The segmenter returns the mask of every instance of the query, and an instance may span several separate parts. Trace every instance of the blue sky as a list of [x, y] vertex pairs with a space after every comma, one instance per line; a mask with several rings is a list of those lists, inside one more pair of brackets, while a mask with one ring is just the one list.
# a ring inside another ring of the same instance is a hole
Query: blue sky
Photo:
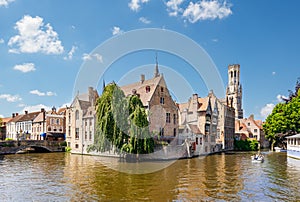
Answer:
[[[5, 117], [10, 116], [14, 112], [33, 111], [38, 110], [42, 107], [49, 108], [53, 106], [59, 107], [72, 102], [74, 82], [83, 63], [93, 58], [101, 62], [106, 60], [100, 55], [90, 54], [96, 47], [112, 37], [117, 37], [131, 30], [147, 28], [157, 28], [171, 30], [186, 36], [198, 43], [209, 55], [217, 67], [225, 86], [227, 85], [227, 68], [228, 64], [240, 63], [241, 67], [241, 79], [243, 87], [243, 105], [245, 117], [254, 114], [257, 119], [264, 119], [273, 106], [280, 101], [279, 96], [288, 96], [288, 89], [294, 89], [295, 83], [300, 74], [300, 26], [299, 22], [300, 16], [298, 10], [300, 2], [296, 0], [281, 1], [273, 0], [258, 0], [246, 1], [230, 0], [226, 1], [220, 0], [123, 0], [105, 1], [91, 0], [87, 1], [79, 0], [70, 1], [62, 0], [45, 0], [41, 2], [34, 0], [0, 0], [0, 116]], [[189, 71], [190, 66], [179, 58], [164, 52], [158, 52], [158, 61], [167, 82], [176, 100], [183, 102], [188, 92], [195, 92], [202, 96], [206, 96], [209, 90], [201, 79], [197, 78]], [[115, 81], [126, 84], [125, 77], [129, 81], [138, 81], [140, 72], [146, 72], [146, 78], [152, 77], [155, 61], [155, 51], [148, 50], [126, 55], [114, 63], [104, 76], [106, 82]], [[186, 73], [181, 73], [191, 86], [190, 91], [178, 90], [175, 81], [167, 78], [169, 69], [176, 71], [180, 69], [186, 69]], [[97, 88], [101, 93], [101, 84]], [[123, 73], [117, 70], [122, 67]]]

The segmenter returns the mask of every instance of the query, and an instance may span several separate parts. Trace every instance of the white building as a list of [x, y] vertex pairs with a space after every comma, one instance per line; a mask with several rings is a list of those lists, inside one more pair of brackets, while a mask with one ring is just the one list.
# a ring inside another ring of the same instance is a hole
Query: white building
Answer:
[[14, 140], [20, 140], [31, 139], [32, 132], [32, 128], [33, 120], [37, 117], [40, 112], [34, 112], [28, 113], [28, 111], [25, 111], [25, 113], [21, 115], [20, 115], [17, 113], [12, 115], [12, 119], [7, 123], [7, 138], [10, 138]]
[[96, 90], [91, 87], [88, 88], [88, 93], [77, 95], [74, 99], [71, 105], [67, 108], [66, 113], [66, 138], [67, 144], [71, 149], [71, 153], [84, 154], [88, 154], [87, 150], [88, 146], [94, 143], [95, 128], [96, 120], [96, 110], [95, 108], [96, 100], [99, 96]]

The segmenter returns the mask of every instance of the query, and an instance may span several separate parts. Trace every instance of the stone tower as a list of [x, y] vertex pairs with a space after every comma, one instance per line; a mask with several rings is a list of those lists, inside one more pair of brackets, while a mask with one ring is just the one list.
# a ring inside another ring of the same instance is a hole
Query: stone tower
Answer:
[[228, 104], [234, 108], [235, 108], [235, 118], [238, 119], [243, 119], [242, 99], [242, 86], [240, 82], [240, 65], [238, 64], [228, 65], [228, 84], [226, 92], [226, 99]]

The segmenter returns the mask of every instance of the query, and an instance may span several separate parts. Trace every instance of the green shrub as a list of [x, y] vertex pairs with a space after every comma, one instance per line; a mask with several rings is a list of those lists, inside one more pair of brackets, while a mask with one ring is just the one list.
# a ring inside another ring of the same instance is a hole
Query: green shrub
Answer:
[[65, 148], [65, 152], [71, 152], [71, 147], [66, 146], [68, 147]]

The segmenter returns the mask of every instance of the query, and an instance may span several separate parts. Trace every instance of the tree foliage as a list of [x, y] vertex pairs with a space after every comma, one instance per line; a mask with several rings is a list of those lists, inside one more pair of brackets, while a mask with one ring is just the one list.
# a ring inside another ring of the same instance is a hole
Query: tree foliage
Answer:
[[246, 151], [257, 151], [259, 149], [259, 145], [257, 140], [251, 140], [248, 139], [244, 140], [234, 140], [234, 144], [235, 150]]
[[153, 152], [154, 144], [153, 138], [151, 137], [148, 126], [149, 125], [146, 112], [140, 99], [135, 95], [126, 98], [122, 90], [113, 82], [105, 87], [102, 95], [98, 98], [96, 106], [97, 121], [95, 138], [94, 140], [94, 144], [88, 148], [88, 152], [94, 150], [103, 152], [113, 148], [130, 153], [148, 153]]
[[284, 136], [291, 135], [298, 133], [300, 133], [300, 83], [298, 78], [295, 90], [298, 91], [294, 93], [290, 93], [289, 99], [285, 99], [286, 103], [278, 103], [274, 108], [271, 114], [267, 118], [265, 123], [263, 127], [266, 136], [271, 143], [271, 149], [273, 150], [274, 145], [280, 144]]

